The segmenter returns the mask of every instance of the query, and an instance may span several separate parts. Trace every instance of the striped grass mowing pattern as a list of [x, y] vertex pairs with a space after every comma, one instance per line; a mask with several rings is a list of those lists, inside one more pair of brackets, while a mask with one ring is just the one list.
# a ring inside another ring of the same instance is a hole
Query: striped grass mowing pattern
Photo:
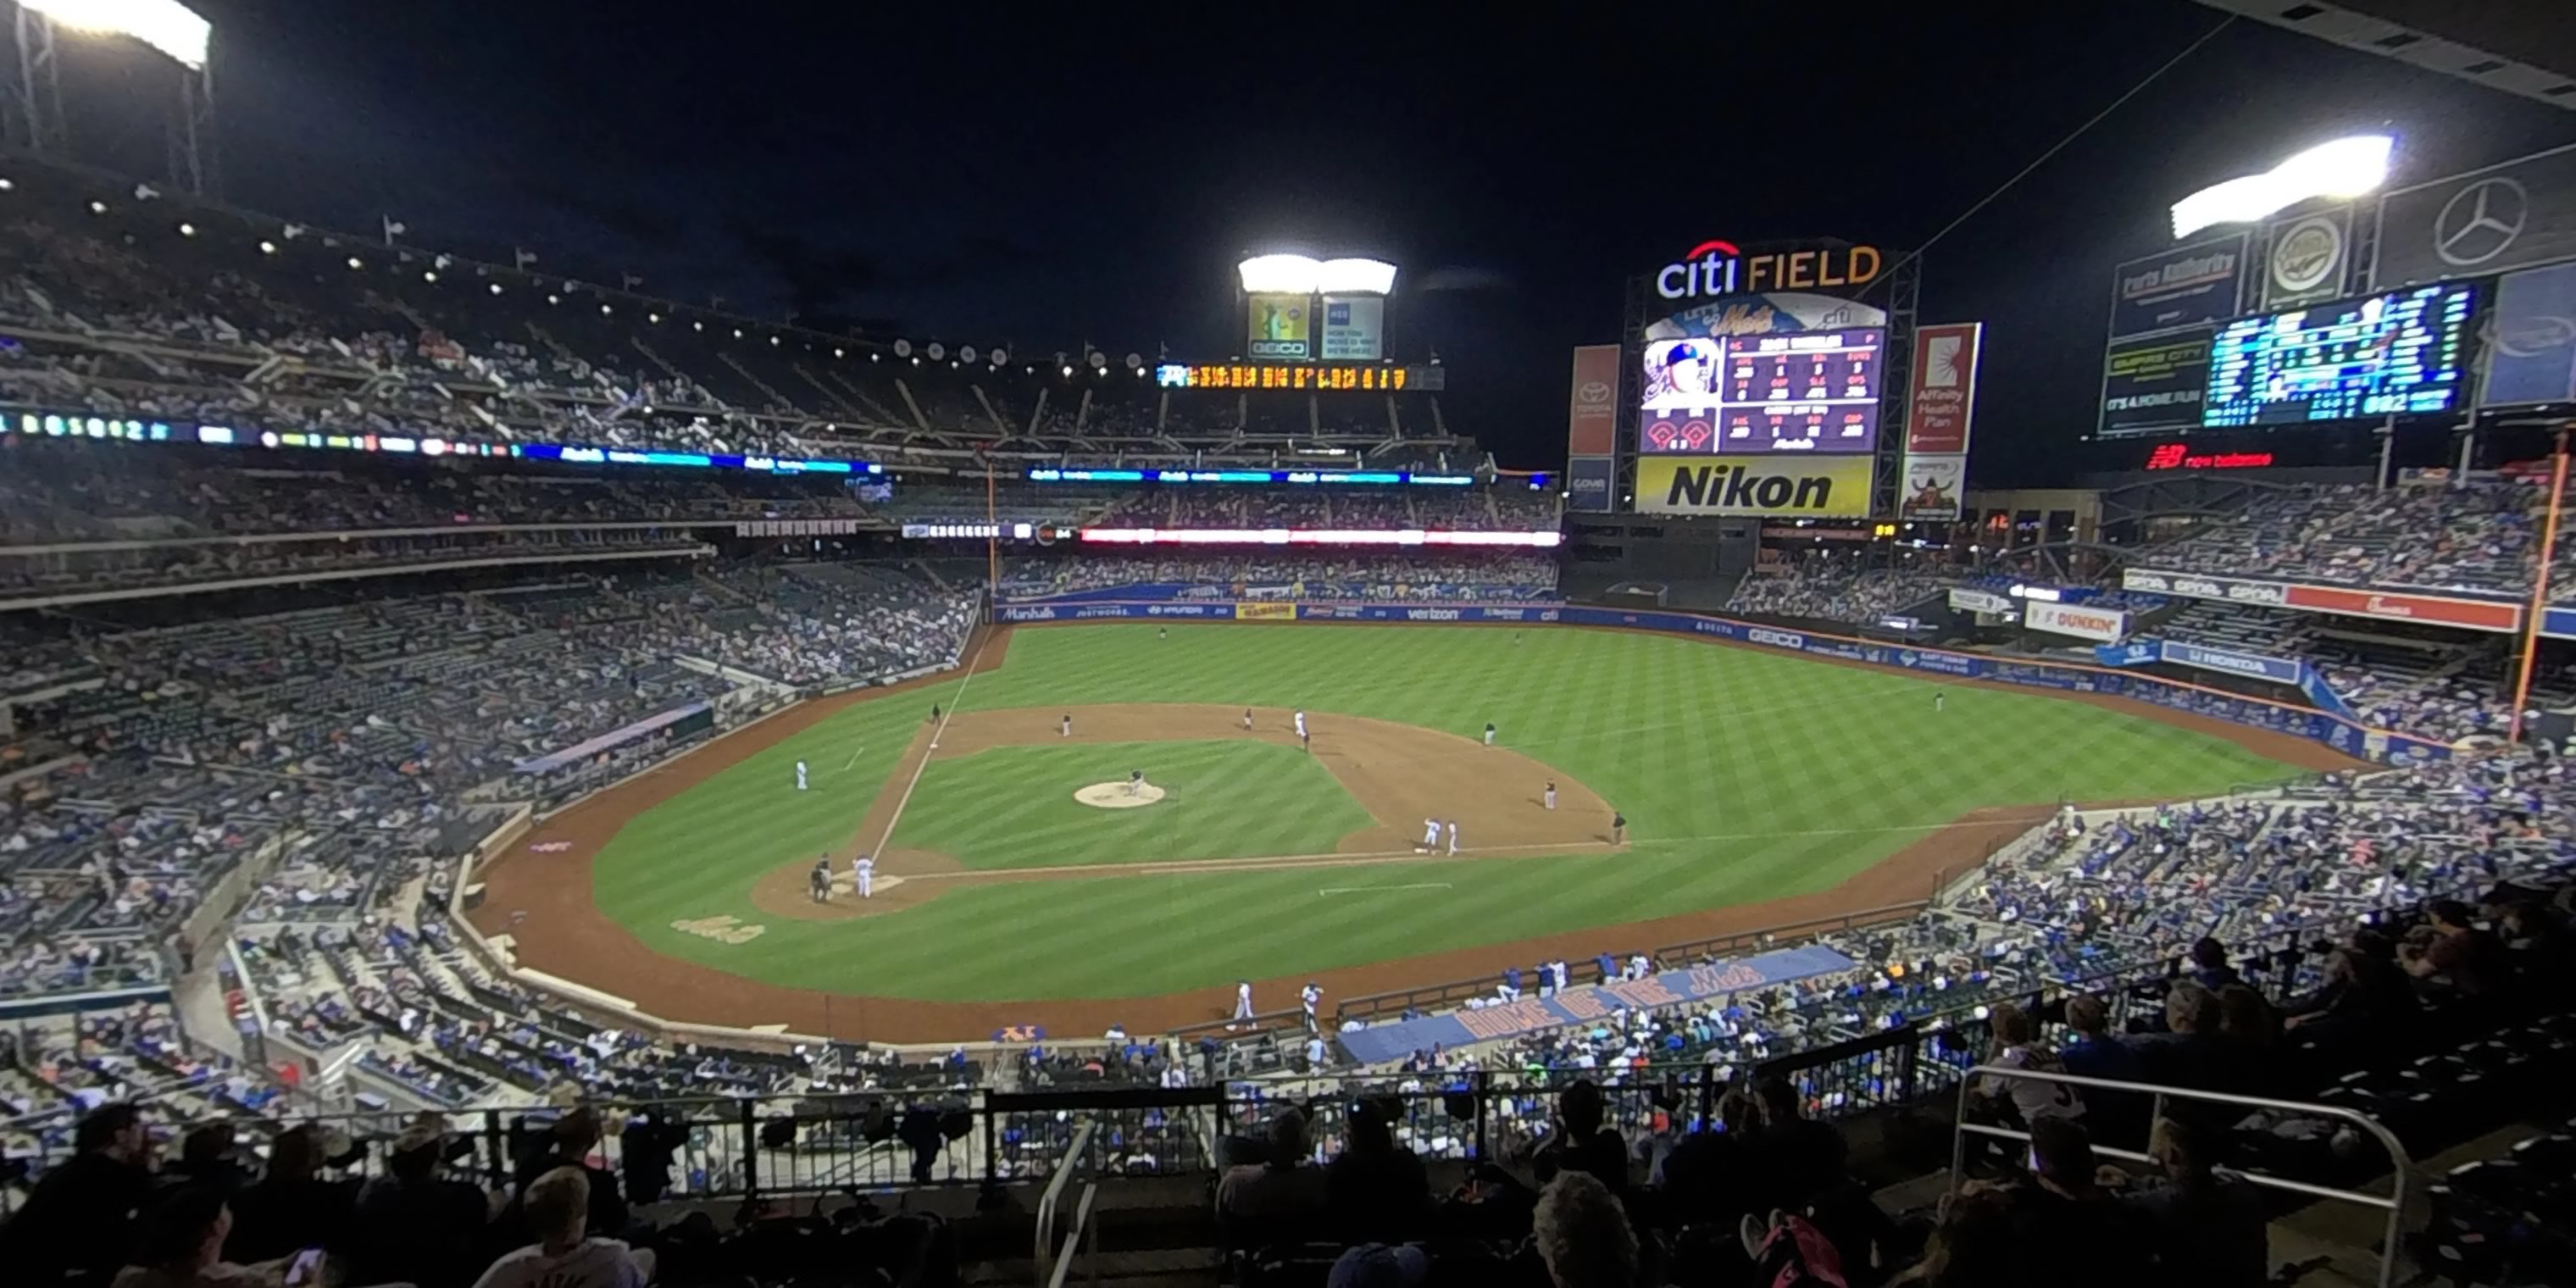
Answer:
[[[1339, 837], [1371, 825], [1371, 818], [1313, 758], [1285, 745], [1255, 742], [1179, 741], [1150, 743], [999, 747], [930, 764], [898, 826], [892, 848], [931, 849], [954, 855], [971, 868], [1009, 868], [1332, 852]], [[1077, 803], [1071, 793], [1087, 784], [1122, 781], [1140, 767], [1167, 795], [1144, 809], [1106, 810]]]
[[[1151, 701], [1306, 708], [1323, 729], [1341, 711], [1472, 735], [1493, 720], [1503, 742], [1598, 789], [1631, 819], [1629, 853], [1449, 862], [1407, 859], [1395, 873], [1346, 868], [1079, 879], [950, 888], [922, 907], [853, 922], [771, 922], [758, 940], [728, 946], [670, 931], [672, 920], [729, 913], [761, 923], [747, 892], [761, 872], [853, 840], [859, 820], [927, 709], [928, 697], [862, 703], [631, 821], [597, 857], [593, 891], [602, 908], [659, 950], [765, 981], [844, 992], [948, 1000], [1121, 996], [1196, 989], [1779, 897], [1827, 887], [1972, 808], [2059, 800], [2190, 796], [2295, 772], [2219, 739], [2098, 707], [2039, 695], [1953, 687], [1937, 713], [1929, 680], [1655, 636], [1555, 628], [1170, 625], [1165, 639], [1148, 623], [1018, 631], [1002, 669], [976, 677], [962, 698], [967, 710]], [[1082, 747], [997, 750], [931, 766], [907, 809], [900, 838], [989, 866], [1191, 857], [1188, 835], [1141, 839], [1181, 812], [1088, 810], [1069, 799], [1075, 786], [1125, 777], [1124, 751]], [[1291, 833], [1340, 791], [1261, 794], [1282, 772], [1266, 761], [1243, 775], [1244, 817], [1208, 845], [1271, 854], [1329, 851], [1330, 841], [1261, 843], [1243, 828]], [[1147, 772], [1165, 785], [1201, 745], [1247, 754], [1284, 747], [1154, 743]], [[1069, 766], [1072, 782], [1024, 750], [1110, 756]], [[1318, 898], [1319, 889], [1383, 883], [1425, 887]], [[795, 792], [792, 765], [801, 755], [816, 771], [812, 792]], [[1221, 781], [1242, 771], [1210, 761]]]

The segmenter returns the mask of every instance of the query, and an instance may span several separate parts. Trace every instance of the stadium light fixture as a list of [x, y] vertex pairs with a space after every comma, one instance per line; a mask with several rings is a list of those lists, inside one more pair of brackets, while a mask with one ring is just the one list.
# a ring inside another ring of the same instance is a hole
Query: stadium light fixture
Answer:
[[192, 237], [196, 235], [196, 229], [193, 223], [183, 222], [177, 226], [177, 231], [184, 237]]
[[105, 213], [107, 209], [105, 202], [94, 199], [88, 203], [88, 208], [92, 214], [96, 215]]
[[351, 256], [345, 261], [348, 268], [354, 271], [363, 269], [363, 262], [359, 257]]
[[0, 192], [8, 192], [14, 190], [14, 181], [4, 177], [0, 177]]
[[1344, 258], [1322, 261], [1299, 254], [1273, 254], [1250, 257], [1237, 264], [1243, 290], [1248, 293], [1331, 294], [1391, 294], [1397, 267], [1384, 261], [1362, 258]]
[[2378, 189], [2387, 180], [2394, 141], [2392, 135], [2356, 135], [2324, 143], [2291, 156], [2265, 173], [2243, 176], [2197, 191], [2171, 206], [2173, 233], [2179, 239], [2221, 223], [2254, 223], [2299, 202], [2317, 198], [2355, 198]]
[[277, 245], [272, 241], [263, 239], [258, 245], [259, 250], [266, 255], [273, 255], [277, 253]]
[[211, 24], [175, 0], [20, 0], [21, 8], [43, 15], [57, 27], [95, 34], [129, 36], [158, 51], [192, 71], [203, 71], [207, 63]]

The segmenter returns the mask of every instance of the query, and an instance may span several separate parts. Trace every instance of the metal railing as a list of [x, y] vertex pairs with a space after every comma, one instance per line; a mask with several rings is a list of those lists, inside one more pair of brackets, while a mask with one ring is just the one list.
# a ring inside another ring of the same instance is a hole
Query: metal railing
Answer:
[[[1086, 1120], [1078, 1129], [1045, 1188], [1035, 1209], [1033, 1260], [1042, 1284], [1056, 1279], [1050, 1267], [1050, 1259], [1056, 1251], [1055, 1228], [1057, 1211], [1067, 1184], [1088, 1155], [1096, 1124]], [[1092, 1185], [1086, 1184], [1081, 1213], [1077, 1214], [1077, 1229], [1088, 1209]]]
[[[2393, 1132], [2365, 1114], [2336, 1106], [2124, 1082], [1980, 1064], [1968, 1069], [1960, 1082], [1950, 1170], [1950, 1192], [1955, 1196], [1964, 1180], [1970, 1136], [2029, 1143], [2030, 1132], [1971, 1121], [1968, 1112], [1970, 1094], [1980, 1079], [2033, 1082], [2099, 1090], [2127, 1096], [2153, 1096], [2151, 1122], [2164, 1118], [2168, 1102], [2176, 1100], [2296, 1114], [2345, 1122], [2374, 1138], [2391, 1159], [2393, 1183], [2387, 1196], [2360, 1190], [2348, 1190], [2257, 1172], [2231, 1173], [2258, 1187], [2329, 1201], [2351, 1203], [2386, 1213], [2380, 1248], [2379, 1288], [2394, 1285], [2401, 1247], [2400, 1237], [2413, 1161]], [[2093, 1143], [2093, 1153], [2135, 1163], [2155, 1163], [2149, 1154]]]
[[1076, 1247], [1081, 1247], [1089, 1284], [1094, 1288], [1099, 1284], [1101, 1270], [1098, 1252], [1098, 1224], [1093, 1214], [1099, 1186], [1095, 1183], [1086, 1181], [1076, 1207], [1074, 1223], [1055, 1252], [1051, 1269], [1043, 1257], [1038, 1264], [1047, 1271], [1040, 1281], [1046, 1288], [1064, 1288], [1074, 1264]]

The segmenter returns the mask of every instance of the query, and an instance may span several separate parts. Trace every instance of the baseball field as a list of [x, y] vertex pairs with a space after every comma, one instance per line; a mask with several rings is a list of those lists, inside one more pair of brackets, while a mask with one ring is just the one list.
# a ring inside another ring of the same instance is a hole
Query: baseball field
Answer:
[[[2311, 744], [2114, 700], [2008, 691], [1671, 637], [1575, 628], [1140, 623], [995, 630], [970, 649], [967, 669], [931, 683], [809, 702], [577, 805], [547, 821], [490, 869], [478, 926], [511, 937], [522, 964], [598, 988], [667, 1018], [891, 1040], [970, 1039], [1016, 1023], [1076, 1032], [1118, 1022], [1139, 1031], [1220, 1017], [1247, 978], [1262, 1010], [1285, 1008], [1308, 977], [1340, 996], [1475, 975], [1546, 954], [1583, 957], [1922, 897], [2058, 802], [2141, 801], [2202, 795], [2346, 762]], [[1429, 819], [1456, 823], [1459, 853], [1417, 854]], [[871, 897], [854, 889], [852, 860], [873, 856]], [[833, 888], [815, 899], [810, 869], [827, 855]], [[1292, 722], [1302, 709], [1313, 738], [1302, 748]]]

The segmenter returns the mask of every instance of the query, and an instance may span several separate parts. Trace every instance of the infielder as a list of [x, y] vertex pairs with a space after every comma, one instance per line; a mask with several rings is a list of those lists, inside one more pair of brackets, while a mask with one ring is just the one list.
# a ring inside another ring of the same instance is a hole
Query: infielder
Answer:
[[1427, 853], [1435, 852], [1438, 847], [1441, 831], [1440, 822], [1435, 818], [1425, 818], [1424, 835], [1421, 843], [1417, 848], [1418, 852]]
[[1071, 729], [1071, 721], [1069, 713], [1060, 716], [1060, 737], [1070, 737]]
[[808, 790], [808, 767], [806, 761], [799, 759], [795, 765], [795, 773], [797, 790], [802, 791]]
[[1126, 785], [1126, 794], [1130, 797], [1135, 797], [1140, 795], [1144, 779], [1142, 769], [1133, 769]]
[[1614, 809], [1612, 824], [1613, 833], [1612, 838], [1614, 845], [1624, 843], [1624, 830], [1627, 824], [1624, 814]]
[[1551, 780], [1546, 783], [1543, 797], [1545, 809], [1553, 811], [1557, 808], [1557, 788], [1555, 783]]
[[1494, 746], [1497, 731], [1495, 725], [1490, 721], [1484, 726], [1483, 737], [1483, 744], [1488, 747]]
[[1458, 855], [1460, 846], [1458, 826], [1454, 819], [1448, 821], [1446, 825], [1446, 853], [1450, 856]]
[[1251, 708], [1246, 708], [1242, 716], [1242, 727], [1245, 732], [1251, 732], [1254, 726], [1254, 714]]
[[809, 875], [809, 900], [819, 902], [829, 901], [830, 886], [829, 859], [827, 854], [818, 858]]
[[854, 861], [853, 871], [855, 884], [861, 898], [866, 899], [872, 898], [874, 861], [869, 855], [861, 854]]
[[1248, 981], [1239, 981], [1234, 1011], [1231, 1018], [1236, 1021], [1250, 1020], [1253, 1016], [1252, 991]]
[[1307, 744], [1309, 740], [1309, 733], [1304, 712], [1300, 709], [1294, 712], [1293, 718], [1295, 730], [1302, 744]]

